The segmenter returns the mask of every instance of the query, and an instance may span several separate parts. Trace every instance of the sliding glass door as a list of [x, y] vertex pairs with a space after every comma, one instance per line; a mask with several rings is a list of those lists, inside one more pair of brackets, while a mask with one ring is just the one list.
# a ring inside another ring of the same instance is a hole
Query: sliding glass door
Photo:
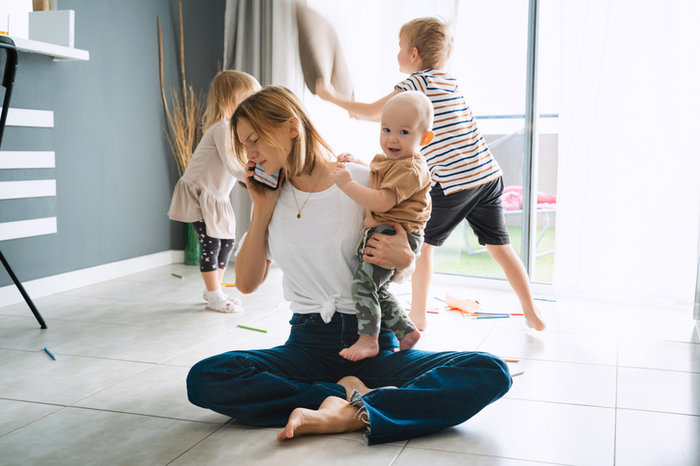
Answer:
[[[556, 196], [558, 93], [557, 68], [558, 49], [556, 3], [552, 0], [543, 4], [535, 0], [446, 0], [430, 2], [409, 0], [397, 0], [341, 2], [326, 0], [308, 0], [308, 5], [326, 17], [336, 30], [351, 74], [357, 101], [371, 102], [391, 92], [394, 85], [406, 77], [399, 72], [395, 57], [398, 51], [398, 32], [402, 24], [411, 19], [423, 16], [441, 16], [452, 24], [455, 43], [448, 70], [457, 79], [493, 154], [502, 168], [506, 192], [502, 198], [512, 244], [528, 267], [532, 281], [551, 283], [555, 232]], [[369, 160], [379, 151], [378, 124], [348, 119], [347, 113], [306, 92], [305, 102], [336, 152], [350, 152], [362, 159]], [[435, 272], [493, 278], [505, 278], [503, 273], [478, 241], [466, 221], [459, 225], [445, 243], [435, 251]], [[534, 47], [535, 32], [539, 35], [538, 48]], [[537, 195], [536, 202], [529, 202], [531, 192]]]

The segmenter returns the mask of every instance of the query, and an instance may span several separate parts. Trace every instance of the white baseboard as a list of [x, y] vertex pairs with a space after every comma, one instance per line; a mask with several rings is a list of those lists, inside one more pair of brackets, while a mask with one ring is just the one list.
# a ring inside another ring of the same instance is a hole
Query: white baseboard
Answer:
[[[78, 270], [21, 283], [31, 298], [37, 298], [117, 278], [150, 269], [174, 263], [184, 263], [184, 251], [169, 250], [161, 252], [125, 260]], [[11, 284], [0, 288], [0, 307], [11, 304], [22, 302], [23, 298], [15, 285]]]

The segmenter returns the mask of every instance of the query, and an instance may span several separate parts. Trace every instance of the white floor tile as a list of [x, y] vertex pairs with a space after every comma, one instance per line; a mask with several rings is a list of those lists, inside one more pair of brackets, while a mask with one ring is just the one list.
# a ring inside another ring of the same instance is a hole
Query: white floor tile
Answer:
[[616, 367], [593, 365], [521, 359], [518, 363], [509, 364], [512, 373], [523, 371], [522, 375], [514, 377], [513, 385], [506, 396], [512, 398], [607, 407], [615, 407], [616, 387]]
[[22, 402], [18, 401], [0, 399], [0, 413], [3, 413], [0, 417], [0, 437], [17, 429], [21, 428], [62, 408], [61, 406], [39, 403]]
[[522, 359], [535, 359], [553, 361], [605, 365], [615, 365], [617, 356], [617, 342], [615, 337], [598, 335], [590, 335], [571, 333], [559, 333], [551, 331], [537, 332], [533, 330], [519, 330], [499, 328], [494, 328], [480, 345], [479, 350], [493, 353], [503, 357]]
[[230, 420], [228, 417], [198, 407], [190, 403], [187, 397], [186, 379], [189, 369], [184, 367], [164, 366], [152, 366], [129, 378], [112, 385], [75, 403], [74, 406], [97, 409], [194, 421], [215, 423], [221, 425]]
[[700, 373], [695, 373], [655, 370], [649, 369], [637, 369], [620, 367], [618, 374], [618, 399], [617, 404], [619, 408], [624, 408], [694, 415], [700, 416]]
[[212, 464], [232, 464], [269, 466], [290, 465], [306, 465], [313, 466], [340, 465], [389, 466], [401, 450], [401, 446], [391, 445], [380, 445], [369, 447], [361, 440], [349, 440], [327, 436], [306, 436], [280, 443], [276, 439], [276, 429], [258, 429], [228, 424], [221, 429], [173, 462], [173, 466]]
[[166, 464], [205, 438], [219, 427], [213, 424], [192, 422], [74, 408], [65, 408], [57, 412], [0, 438], [1, 464], [72, 465], [125, 465]]
[[604, 466], [613, 464], [615, 416], [615, 409], [520, 400], [502, 399], [487, 407], [471, 419], [458, 426], [427, 437], [409, 440], [408, 448], [437, 448], [444, 451], [564, 464]]
[[700, 372], [700, 344], [692, 343], [625, 338], [620, 340], [618, 365], [622, 366], [653, 369], [660, 369], [693, 372]]
[[79, 357], [56, 354], [57, 360], [52, 360], [42, 351], [20, 353], [8, 360], [0, 359], [0, 398], [61, 404], [70, 404], [131, 376], [147, 368], [145, 364], [116, 360]]
[[620, 409], [617, 414], [616, 443], [616, 466], [697, 466], [700, 462], [700, 417]]
[[535, 462], [506, 458], [441, 451], [436, 449], [430, 449], [412, 448], [408, 447], [402, 451], [397, 459], [391, 466], [424, 466], [429, 464], [443, 466], [462, 466], [466, 465], [473, 466], [542, 466], [542, 462]]

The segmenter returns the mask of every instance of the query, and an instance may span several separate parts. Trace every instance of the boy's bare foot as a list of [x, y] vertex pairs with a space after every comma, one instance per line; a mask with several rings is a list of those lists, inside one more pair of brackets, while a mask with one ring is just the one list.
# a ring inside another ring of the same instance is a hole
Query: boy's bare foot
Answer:
[[542, 331], [546, 328], [546, 324], [544, 320], [541, 315], [540, 311], [535, 307], [531, 309], [523, 310], [527, 326], [534, 329], [538, 331]]
[[277, 440], [281, 441], [308, 434], [325, 434], [349, 432], [361, 430], [368, 426], [357, 416], [358, 408], [339, 397], [330, 396], [323, 401], [318, 410], [299, 408], [293, 410], [284, 429], [280, 430], [277, 435]]
[[421, 311], [412, 309], [409, 313], [409, 317], [411, 321], [412, 321], [419, 331], [425, 330], [427, 326], [426, 317], [426, 310]]
[[346, 391], [346, 398], [349, 402], [351, 398], [354, 391], [358, 391], [361, 395], [365, 395], [367, 393], [371, 391], [360, 379], [354, 376], [345, 376], [335, 383], [344, 387]]
[[379, 352], [378, 337], [377, 335], [369, 336], [360, 335], [357, 341], [353, 345], [340, 351], [339, 354], [346, 359], [353, 361], [358, 361], [370, 357], [376, 356]]
[[415, 330], [408, 333], [400, 340], [400, 344], [399, 346], [400, 350], [407, 350], [413, 348], [418, 341], [420, 339], [421, 335], [419, 330]]

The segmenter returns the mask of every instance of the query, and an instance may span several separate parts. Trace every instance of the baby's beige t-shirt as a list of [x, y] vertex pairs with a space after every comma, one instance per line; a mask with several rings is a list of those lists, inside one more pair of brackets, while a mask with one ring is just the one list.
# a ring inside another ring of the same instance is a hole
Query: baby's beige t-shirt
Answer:
[[423, 156], [419, 154], [409, 157], [398, 159], [388, 159], [385, 154], [377, 154], [370, 164], [370, 189], [388, 189], [395, 193], [398, 203], [386, 213], [367, 212], [364, 223], [365, 228], [370, 228], [391, 221], [401, 223], [408, 233], [422, 233], [425, 225], [430, 216], [431, 201], [429, 193], [431, 182], [429, 171]]

